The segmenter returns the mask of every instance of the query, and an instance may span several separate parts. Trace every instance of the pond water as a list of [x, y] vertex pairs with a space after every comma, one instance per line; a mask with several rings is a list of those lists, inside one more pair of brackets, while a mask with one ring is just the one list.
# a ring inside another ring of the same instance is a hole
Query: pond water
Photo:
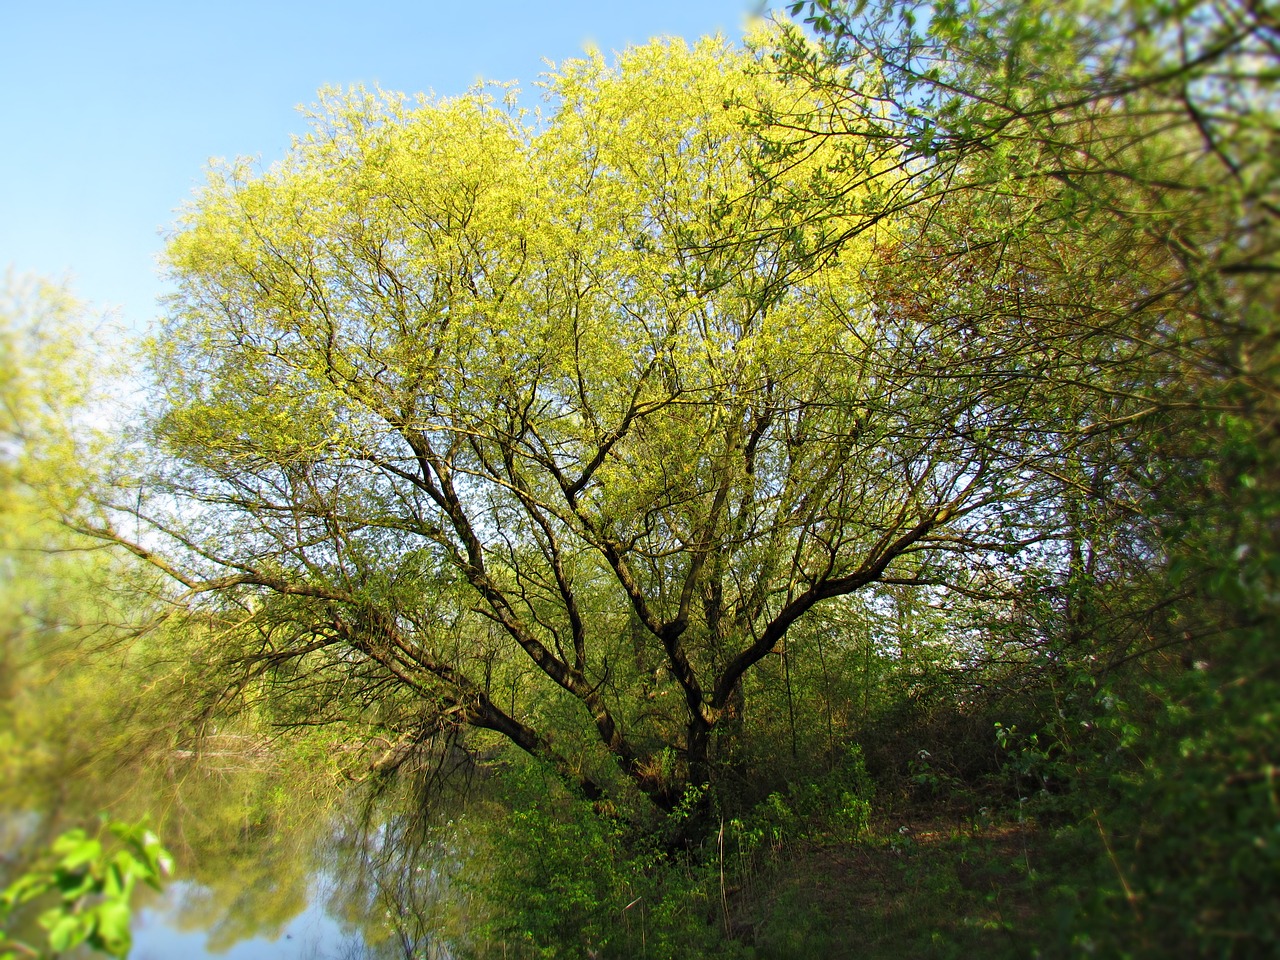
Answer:
[[167, 960], [215, 957], [225, 960], [362, 960], [371, 953], [361, 933], [346, 930], [324, 909], [325, 889], [330, 881], [319, 877], [303, 911], [284, 923], [283, 929], [264, 931], [217, 950], [210, 948], [217, 931], [202, 925], [194, 928], [183, 918], [192, 915], [191, 904], [207, 898], [208, 891], [195, 884], [177, 881], [169, 886], [160, 900], [135, 913], [133, 927], [134, 945], [130, 955], [131, 960]]

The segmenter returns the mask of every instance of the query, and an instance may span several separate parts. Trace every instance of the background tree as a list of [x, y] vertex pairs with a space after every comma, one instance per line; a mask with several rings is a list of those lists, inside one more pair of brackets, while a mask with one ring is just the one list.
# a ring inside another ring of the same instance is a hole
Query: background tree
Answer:
[[119, 707], [119, 698], [103, 694], [102, 677], [74, 668], [91, 650], [101, 650], [120, 638], [130, 620], [127, 611], [134, 598], [123, 593], [124, 569], [95, 541], [74, 537], [56, 519], [74, 505], [94, 477], [104, 442], [93, 426], [110, 385], [111, 362], [88, 324], [87, 310], [61, 286], [34, 278], [8, 275], [0, 294], [0, 771], [0, 802], [21, 809], [53, 807], [74, 788], [70, 770], [102, 746], [89, 733], [105, 733], [97, 723]]
[[[1064, 471], [1058, 507], [1072, 532], [1056, 562], [1046, 567], [1039, 604], [1023, 588], [1020, 608], [1040, 612], [1007, 621], [1025, 640], [1030, 632], [1048, 656], [1039, 730], [1079, 778], [1075, 801], [1102, 837], [1115, 870], [1089, 924], [1106, 948], [1144, 953], [1248, 955], [1274, 948], [1274, 796], [1262, 787], [1276, 758], [1266, 730], [1276, 683], [1274, 578], [1275, 537], [1277, 184], [1277, 16], [1264, 4], [1223, 2], [1091, 4], [815, 3], [791, 8], [809, 14], [818, 45], [796, 32], [779, 64], [817, 89], [829, 109], [781, 118], [789, 151], [848, 140], [847, 152], [863, 149], [869, 123], [876, 141], [902, 149], [905, 188], [889, 192], [840, 238], [895, 212], [917, 225], [904, 249], [907, 259], [948, 264], [968, 289], [989, 291], [975, 304], [932, 303], [929, 311], [963, 325], [985, 323], [992, 303], [1011, 318], [1056, 315], [1075, 335], [1075, 362], [1045, 372], [1083, 439]], [[833, 168], [812, 199], [816, 210], [841, 209], [856, 177]], [[983, 228], [972, 213], [983, 209], [1000, 212]]]

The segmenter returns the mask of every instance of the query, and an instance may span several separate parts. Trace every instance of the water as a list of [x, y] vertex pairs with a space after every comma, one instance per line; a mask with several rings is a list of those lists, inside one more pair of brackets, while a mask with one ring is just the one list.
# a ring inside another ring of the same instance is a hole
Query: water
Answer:
[[203, 926], [191, 927], [189, 919], [193, 905], [208, 896], [208, 890], [189, 882], [175, 882], [167, 888], [161, 900], [136, 912], [133, 925], [134, 944], [129, 960], [167, 960], [216, 957], [222, 960], [355, 960], [366, 957], [370, 952], [361, 934], [345, 930], [324, 908], [324, 887], [328, 881], [318, 876], [316, 886], [303, 911], [287, 921], [281, 929], [268, 930], [214, 950], [210, 944], [217, 945], [217, 929]]

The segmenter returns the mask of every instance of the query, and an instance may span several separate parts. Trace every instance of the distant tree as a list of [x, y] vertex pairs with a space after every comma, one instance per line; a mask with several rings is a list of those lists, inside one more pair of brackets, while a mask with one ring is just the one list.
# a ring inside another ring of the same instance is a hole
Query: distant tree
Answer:
[[85, 309], [59, 284], [10, 274], [0, 289], [0, 774], [0, 797], [23, 808], [42, 804], [50, 773], [83, 757], [89, 707], [109, 709], [118, 703], [118, 696], [101, 700], [84, 689], [85, 677], [72, 679], [64, 668], [87, 651], [120, 635], [105, 627], [122, 619], [104, 582], [119, 584], [122, 579], [99, 542], [73, 536], [56, 519], [71, 510], [96, 473], [98, 447], [90, 424], [110, 373], [106, 353], [93, 356]]

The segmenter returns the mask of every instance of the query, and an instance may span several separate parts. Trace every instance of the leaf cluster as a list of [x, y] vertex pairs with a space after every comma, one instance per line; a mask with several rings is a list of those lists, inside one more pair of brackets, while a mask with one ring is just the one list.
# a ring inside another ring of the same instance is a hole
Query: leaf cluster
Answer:
[[70, 830], [53, 841], [46, 864], [31, 868], [0, 893], [0, 923], [7, 925], [16, 908], [52, 895], [57, 901], [41, 913], [37, 922], [47, 931], [48, 953], [10, 937], [0, 929], [0, 958], [16, 960], [20, 957], [54, 957], [83, 943], [100, 952], [119, 959], [127, 956], [131, 943], [130, 924], [132, 894], [139, 881], [159, 891], [162, 880], [172, 872], [173, 858], [145, 824], [110, 823], [106, 828], [115, 841], [110, 847], [81, 829]]

